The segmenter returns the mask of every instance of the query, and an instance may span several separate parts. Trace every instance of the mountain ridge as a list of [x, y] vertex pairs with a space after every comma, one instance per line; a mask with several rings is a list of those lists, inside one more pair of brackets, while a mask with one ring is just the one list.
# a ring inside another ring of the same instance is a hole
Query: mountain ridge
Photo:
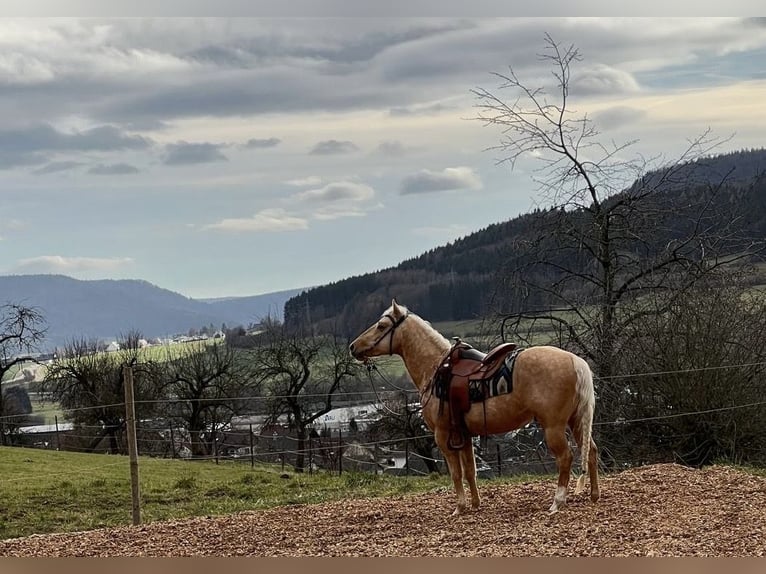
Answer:
[[268, 316], [281, 319], [284, 301], [303, 290], [295, 289], [252, 296], [228, 297], [217, 300], [203, 300], [191, 298], [141, 279], [114, 279], [80, 280], [65, 275], [50, 274], [0, 275], [0, 304], [14, 303], [37, 308], [45, 319], [47, 326], [46, 336], [41, 348], [52, 349], [74, 338], [113, 339], [132, 330], [140, 331], [145, 337], [166, 337], [211, 325], [218, 329], [225, 324], [229, 327], [257, 322]]

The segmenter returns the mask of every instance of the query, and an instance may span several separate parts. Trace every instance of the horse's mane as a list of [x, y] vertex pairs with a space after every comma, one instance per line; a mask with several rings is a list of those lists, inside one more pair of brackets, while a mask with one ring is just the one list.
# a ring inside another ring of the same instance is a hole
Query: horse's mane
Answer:
[[409, 316], [414, 319], [425, 327], [423, 331], [424, 336], [429, 340], [441, 346], [449, 346], [449, 341], [431, 325], [431, 323], [418, 315], [408, 311], [406, 307], [399, 305], [400, 309], [405, 313], [409, 313]]

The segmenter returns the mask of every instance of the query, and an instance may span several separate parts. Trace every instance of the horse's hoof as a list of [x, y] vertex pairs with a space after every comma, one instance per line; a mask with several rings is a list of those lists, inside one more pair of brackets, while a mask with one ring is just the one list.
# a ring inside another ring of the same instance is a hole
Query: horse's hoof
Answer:
[[459, 507], [456, 507], [451, 516], [458, 516], [462, 514], [464, 514], [465, 511], [466, 510]]

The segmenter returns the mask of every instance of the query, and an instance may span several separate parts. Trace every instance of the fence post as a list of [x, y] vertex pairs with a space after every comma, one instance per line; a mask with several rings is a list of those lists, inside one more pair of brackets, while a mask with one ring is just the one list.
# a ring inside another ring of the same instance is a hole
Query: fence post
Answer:
[[338, 461], [339, 477], [342, 473], [342, 457], [343, 453], [342, 444], [342, 431], [339, 425], [338, 431], [339, 429], [338, 456]]
[[311, 433], [309, 433], [308, 442], [308, 461], [309, 475], [313, 475], [313, 446]]
[[409, 461], [409, 439], [406, 439], [405, 444], [405, 472], [406, 476], [409, 476], [409, 468], [410, 470]]
[[254, 468], [254, 442], [252, 424], [249, 424], [249, 429], [250, 433], [249, 435], [250, 451], [250, 455], [251, 469]]
[[498, 476], [502, 476], [502, 464], [501, 460], [500, 447], [499, 443], [496, 443], [497, 460], [498, 468]]
[[216, 466], [219, 464], [219, 459], [217, 442], [217, 423], [216, 412], [213, 408], [212, 430], [213, 436], [213, 448]]
[[59, 428], [57, 415], [54, 416], [56, 431], [56, 451], [60, 451], [61, 447], [60, 440]]
[[170, 432], [171, 452], [171, 458], [174, 459], [176, 455], [175, 446], [175, 441], [173, 427], [172, 423], [171, 421], [169, 428]]
[[125, 364], [123, 371], [126, 417], [127, 435], [130, 465], [132, 508], [132, 521], [134, 526], [140, 524], [140, 501], [138, 455], [136, 436], [135, 411], [133, 380], [133, 371], [131, 366]]

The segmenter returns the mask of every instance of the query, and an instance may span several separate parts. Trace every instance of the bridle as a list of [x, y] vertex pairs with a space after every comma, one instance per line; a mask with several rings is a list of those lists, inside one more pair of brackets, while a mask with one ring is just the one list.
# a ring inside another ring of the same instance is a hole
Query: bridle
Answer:
[[[389, 355], [393, 355], [393, 338], [394, 332], [404, 321], [409, 315], [409, 310], [404, 315], [397, 319], [394, 318], [392, 314], [387, 313], [380, 318], [388, 318], [391, 322], [390, 328], [379, 337], [368, 347], [364, 351], [364, 353], [376, 347], [386, 336], [390, 336], [389, 343]], [[360, 352], [359, 354], [364, 354]]]

